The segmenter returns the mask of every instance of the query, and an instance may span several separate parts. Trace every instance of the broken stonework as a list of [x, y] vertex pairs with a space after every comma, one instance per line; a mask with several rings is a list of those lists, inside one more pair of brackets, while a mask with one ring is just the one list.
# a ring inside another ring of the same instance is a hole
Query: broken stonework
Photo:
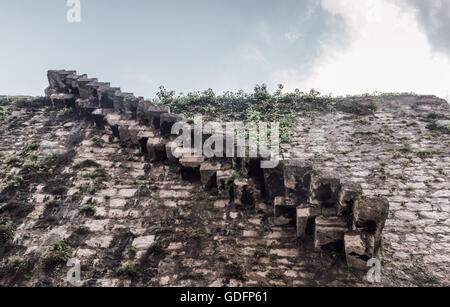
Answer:
[[182, 118], [176, 114], [164, 113], [160, 115], [160, 130], [162, 135], [166, 137], [170, 136], [171, 134], [172, 128], [175, 123], [179, 122]]
[[118, 92], [120, 92], [120, 88], [114, 88], [107, 86], [103, 86], [99, 88], [97, 92], [100, 105], [101, 108], [109, 109], [113, 109], [114, 108], [114, 104], [115, 94]]
[[119, 137], [122, 143], [126, 144], [128, 142], [132, 142], [133, 138], [137, 139], [137, 133], [136, 129], [133, 128], [136, 127], [136, 123], [133, 121], [127, 121], [123, 120], [118, 123], [118, 125]]
[[121, 118], [120, 114], [113, 113], [111, 114], [106, 115], [105, 120], [106, 122], [109, 126], [115, 137], [120, 138], [119, 125]]
[[285, 196], [285, 190], [283, 174], [283, 165], [280, 163], [276, 168], [272, 168], [264, 169], [263, 172], [265, 188], [268, 197], [271, 202], [278, 196]]
[[73, 108], [75, 105], [75, 96], [71, 94], [64, 94], [58, 93], [60, 94], [52, 94], [50, 97], [51, 101], [53, 106], [59, 108]]
[[183, 179], [187, 180], [200, 181], [201, 179], [200, 172], [200, 168], [201, 164], [205, 161], [205, 157], [191, 156], [193, 157], [184, 157], [180, 158], [179, 162], [181, 166], [181, 172]]
[[234, 204], [243, 208], [248, 209], [254, 209], [256, 202], [260, 199], [259, 194], [256, 188], [255, 184], [252, 179], [236, 179], [233, 183]]
[[[193, 148], [178, 148], [172, 152], [174, 136], [170, 135], [173, 124], [181, 120], [180, 116], [170, 113], [170, 109], [129, 93], [122, 93], [119, 88], [112, 88], [109, 83], [100, 82], [96, 79], [89, 79], [86, 75], [78, 76], [74, 71], [50, 71], [49, 76], [50, 87], [45, 91], [57, 108], [73, 106], [77, 115], [95, 122], [97, 128], [110, 127], [113, 136], [119, 138], [124, 151], [139, 148], [148, 161], [145, 171], [142, 166], [134, 165], [132, 182], [138, 177], [141, 182], [148, 174], [151, 183], [158, 179], [166, 176], [175, 181], [172, 171], [181, 172], [181, 178], [191, 184], [205, 187], [222, 202], [214, 207], [219, 211], [229, 208], [222, 203], [231, 203], [234, 210], [251, 209], [253, 215], [268, 211], [267, 204], [273, 204], [274, 218], [269, 223], [276, 226], [297, 226], [297, 237], [313, 236], [315, 248], [322, 249], [337, 245], [345, 247], [348, 266], [359, 267], [367, 257], [373, 257], [380, 245], [381, 235], [390, 205], [384, 199], [363, 197], [361, 185], [342, 182], [338, 174], [317, 172], [314, 165], [306, 160], [283, 160], [274, 168], [260, 168], [262, 158], [208, 159], [200, 154], [193, 155]], [[127, 185], [109, 193], [114, 196], [109, 202], [109, 210], [99, 206], [97, 217], [122, 218], [138, 218], [141, 213], [137, 206], [158, 206], [159, 198], [168, 200], [164, 201], [164, 208], [180, 208], [179, 214], [184, 215], [192, 187], [187, 190], [183, 184], [163, 183], [160, 193], [153, 193], [155, 187], [143, 182], [139, 191], [130, 187]], [[143, 236], [130, 241], [135, 248], [144, 250], [151, 246], [156, 238], [152, 236]], [[291, 236], [295, 242], [295, 234], [278, 230], [268, 236], [273, 240]], [[228, 217], [237, 222], [240, 212], [229, 212], [229, 214], [218, 214], [215, 218]], [[122, 208], [114, 208], [116, 196], [128, 201]], [[245, 229], [244, 233], [255, 237], [259, 235], [254, 229]], [[160, 219], [165, 215], [172, 216], [171, 212], [157, 212]], [[210, 137], [210, 132], [198, 136], [204, 141]], [[138, 203], [151, 195], [152, 199], [143, 205]], [[260, 220], [254, 218], [251, 225], [262, 225]], [[103, 140], [118, 140], [109, 136]], [[298, 248], [291, 249], [298, 255]], [[115, 153], [118, 147], [109, 149]], [[138, 233], [145, 233], [145, 229], [140, 229]], [[277, 253], [281, 258], [286, 253]], [[135, 197], [141, 198], [136, 203]], [[172, 200], [179, 197], [185, 199]], [[210, 252], [206, 247], [205, 252]]]
[[349, 229], [346, 221], [339, 217], [317, 217], [315, 223], [314, 245], [316, 249], [322, 248], [330, 244], [339, 243], [344, 243], [344, 235]]
[[201, 164], [200, 169], [201, 181], [204, 186], [208, 188], [209, 188], [213, 187], [217, 185], [217, 173], [221, 168], [221, 164], [217, 162], [205, 162]]
[[159, 161], [163, 161], [167, 158], [166, 149], [166, 144], [162, 138], [156, 137], [152, 137], [148, 139], [146, 144], [147, 156], [149, 160], [149, 161], [154, 162]]
[[220, 198], [221, 197], [229, 199], [232, 185], [233, 179], [234, 170], [230, 169], [231, 170], [226, 170], [222, 171], [222, 170], [217, 171], [217, 187]]
[[367, 269], [367, 261], [375, 256], [374, 236], [369, 234], [359, 233], [350, 233], [345, 235], [344, 239], [345, 243], [345, 248], [346, 258], [348, 266], [354, 268], [358, 269], [363, 270]]
[[308, 202], [310, 191], [311, 178], [313, 170], [313, 166], [309, 163], [301, 161], [291, 160], [293, 161], [283, 161], [284, 182], [286, 190], [286, 196], [296, 200], [297, 204], [304, 203]]
[[170, 108], [165, 106], [150, 105], [146, 111], [145, 109], [144, 117], [147, 122], [155, 128], [158, 129], [160, 128], [160, 119], [162, 114], [170, 113]]
[[109, 114], [113, 113], [115, 111], [112, 109], [98, 109], [94, 111], [93, 110], [92, 115], [93, 119], [97, 127], [102, 128], [107, 124], [105, 117]]
[[379, 197], [375, 197], [371, 198], [367, 197], [360, 197], [355, 203], [353, 213], [353, 228], [356, 230], [373, 235], [375, 242], [375, 247], [376, 251], [379, 247], [381, 242], [381, 234], [385, 224], [388, 215], [389, 209], [389, 204], [386, 198]]
[[301, 238], [305, 237], [308, 233], [307, 234], [307, 229], [308, 225], [313, 226], [314, 226], [316, 217], [320, 215], [321, 211], [319, 207], [311, 207], [307, 208], [297, 207], [297, 236]]
[[309, 202], [312, 204], [319, 205], [326, 208], [336, 208], [338, 203], [341, 186], [339, 176], [333, 173], [319, 173], [312, 176], [311, 189], [311, 193]]
[[[155, 105], [150, 101], [148, 100], [143, 100], [141, 101], [140, 101], [137, 107], [137, 120], [140, 124], [149, 125], [150, 123], [149, 119], [148, 110], [150, 107]], [[122, 101], [122, 105], [118, 105], [117, 109], [126, 109], [122, 106], [123, 104], [123, 102]]]
[[338, 216], [347, 216], [352, 213], [355, 201], [362, 195], [362, 188], [360, 184], [349, 182], [347, 182], [342, 184], [338, 199], [337, 212]]
[[178, 160], [174, 155], [173, 151], [175, 151], [178, 147], [176, 142], [170, 141], [166, 143], [166, 151], [167, 159], [172, 162], [176, 162]]
[[65, 78], [69, 75], [75, 75], [77, 71], [56, 70], [50, 70], [47, 75], [50, 86], [49, 88], [51, 93], [51, 91], [58, 93], [70, 93], [69, 88], [64, 82]]
[[274, 201], [274, 221], [275, 225], [281, 226], [286, 225], [294, 225], [296, 222], [296, 207], [293, 200], [285, 197], [277, 196]]
[[80, 98], [84, 100], [93, 100], [98, 98], [95, 89], [89, 85], [93, 82], [99, 81], [96, 79], [91, 79], [85, 78], [87, 79], [79, 79], [78, 82], [78, 90]]

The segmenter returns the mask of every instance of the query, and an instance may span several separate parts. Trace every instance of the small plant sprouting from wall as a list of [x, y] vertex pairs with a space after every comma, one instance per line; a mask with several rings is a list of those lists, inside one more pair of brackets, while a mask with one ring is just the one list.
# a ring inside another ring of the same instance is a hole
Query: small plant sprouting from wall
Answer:
[[0, 243], [2, 243], [2, 244], [10, 242], [13, 238], [15, 233], [14, 224], [12, 221], [9, 221], [0, 226]]
[[51, 270], [52, 269], [57, 270], [67, 263], [67, 261], [71, 258], [72, 254], [72, 249], [66, 242], [62, 241], [55, 241], [49, 246], [41, 258], [45, 269]]
[[117, 268], [115, 272], [118, 277], [131, 279], [135, 278], [139, 276], [139, 266], [134, 263], [129, 263]]

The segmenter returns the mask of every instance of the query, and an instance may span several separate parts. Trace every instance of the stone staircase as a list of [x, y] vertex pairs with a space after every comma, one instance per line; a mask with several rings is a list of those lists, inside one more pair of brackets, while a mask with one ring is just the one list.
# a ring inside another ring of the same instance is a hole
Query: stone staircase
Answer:
[[[73, 108], [79, 117], [93, 121], [98, 128], [110, 130], [113, 137], [119, 138], [122, 146], [138, 149], [144, 155], [146, 160], [154, 163], [168, 161], [178, 170], [185, 181], [201, 184], [205, 190], [218, 195], [223, 201], [231, 203], [243, 210], [256, 210], [258, 205], [263, 202], [273, 205], [275, 226], [296, 228], [297, 239], [303, 240], [312, 239], [317, 250], [338, 250], [344, 252], [349, 267], [366, 270], [366, 264], [369, 259], [376, 257], [380, 246], [381, 236], [388, 213], [389, 204], [385, 198], [364, 196], [361, 187], [357, 184], [341, 180], [338, 174], [322, 173], [308, 161], [296, 160], [282, 160], [277, 167], [272, 169], [261, 169], [260, 164], [262, 158], [207, 158], [203, 156], [184, 156], [175, 159], [171, 149], [176, 136], [170, 134], [172, 126], [182, 119], [177, 115], [171, 113], [168, 107], [158, 105], [129, 93], [123, 93], [119, 88], [111, 87], [109, 83], [100, 82], [85, 75], [77, 75], [75, 71], [58, 70], [47, 72], [50, 85], [46, 90], [49, 104], [57, 108]], [[159, 197], [164, 198], [174, 194], [182, 200], [187, 189], [179, 189], [166, 183], [160, 191]], [[183, 152], [193, 152], [193, 148], [184, 148]], [[292, 240], [296, 240], [294, 234]]]

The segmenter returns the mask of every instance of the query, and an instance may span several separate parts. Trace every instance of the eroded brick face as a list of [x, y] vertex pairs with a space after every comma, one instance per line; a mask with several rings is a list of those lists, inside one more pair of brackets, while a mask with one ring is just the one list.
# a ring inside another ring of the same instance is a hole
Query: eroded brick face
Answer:
[[[0, 143], [4, 157], [18, 156], [21, 163], [3, 159], [2, 187], [15, 177], [20, 186], [1, 194], [0, 221], [13, 221], [14, 237], [0, 248], [1, 264], [0, 285], [67, 285], [65, 263], [56, 271], [49, 272], [42, 267], [42, 258], [52, 243], [61, 241], [70, 246], [70, 254], [82, 262], [81, 285], [95, 286], [367, 286], [365, 262], [376, 255], [383, 260], [382, 285], [448, 285], [449, 267], [449, 144], [445, 135], [427, 130], [425, 118], [433, 110], [449, 116], [448, 107], [435, 98], [414, 96], [372, 97], [379, 108], [374, 115], [352, 115], [340, 112], [305, 117], [299, 115], [292, 142], [285, 146], [283, 161], [276, 169], [265, 171], [254, 170], [255, 161], [230, 159], [174, 158], [167, 149], [171, 140], [167, 132], [177, 117], [167, 108], [157, 106], [93, 79], [65, 71], [50, 71], [47, 105], [31, 108], [10, 107], [11, 119], [0, 122], [7, 130]], [[11, 268], [13, 257], [22, 259], [28, 276]], [[47, 161], [48, 157], [56, 159], [42, 169], [29, 165], [33, 161]], [[37, 145], [31, 154], [23, 149], [32, 143]], [[74, 113], [62, 114], [61, 109], [72, 107]]]

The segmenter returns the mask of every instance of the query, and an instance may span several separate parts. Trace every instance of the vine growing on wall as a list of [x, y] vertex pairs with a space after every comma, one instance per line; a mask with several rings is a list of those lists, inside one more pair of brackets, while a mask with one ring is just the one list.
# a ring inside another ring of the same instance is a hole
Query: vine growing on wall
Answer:
[[200, 114], [207, 120], [222, 121], [238, 121], [259, 123], [260, 122], [279, 122], [280, 126], [280, 138], [281, 142], [287, 142], [291, 137], [292, 127], [295, 123], [299, 113], [324, 112], [328, 112], [334, 110], [334, 104], [333, 99], [329, 96], [324, 96], [312, 89], [309, 93], [304, 93], [297, 90], [290, 93], [283, 93], [283, 86], [279, 85], [277, 90], [273, 93], [270, 93], [266, 85], [261, 85], [256, 85], [252, 93], [246, 93], [243, 91], [234, 92], [228, 91], [220, 95], [215, 94], [212, 88], [202, 92], [191, 92], [187, 94], [177, 94], [173, 91], [168, 91], [162, 85], [157, 95], [159, 104], [165, 105], [170, 107], [172, 112], [184, 116], [187, 120], [191, 120], [195, 115]]

